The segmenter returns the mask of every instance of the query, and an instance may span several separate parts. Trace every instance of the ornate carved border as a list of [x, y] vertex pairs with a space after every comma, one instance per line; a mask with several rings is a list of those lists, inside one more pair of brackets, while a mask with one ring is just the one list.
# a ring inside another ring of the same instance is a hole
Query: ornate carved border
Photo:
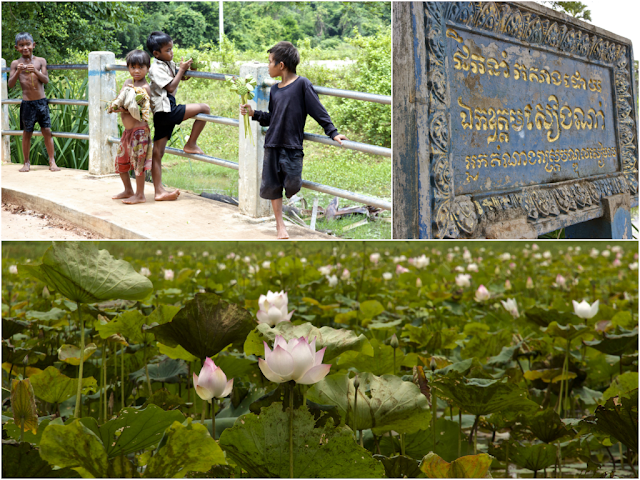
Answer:
[[[534, 222], [539, 218], [566, 213], [598, 205], [602, 197], [620, 193], [638, 194], [638, 159], [637, 120], [633, 105], [631, 78], [632, 59], [629, 46], [594, 35], [574, 25], [569, 25], [550, 17], [533, 13], [513, 4], [488, 2], [425, 2], [425, 30], [428, 55], [427, 74], [429, 90], [429, 132], [431, 155], [431, 175], [433, 191], [432, 218], [435, 238], [453, 238], [474, 236], [480, 222], [485, 219], [489, 221], [500, 213], [526, 214], [529, 221]], [[618, 142], [622, 163], [622, 172], [604, 178], [574, 180], [556, 185], [550, 184], [527, 187], [507, 194], [482, 197], [478, 201], [469, 196], [455, 196], [453, 171], [449, 154], [450, 132], [447, 116], [448, 87], [445, 66], [445, 33], [447, 20], [477, 29], [500, 34], [535, 45], [545, 46], [558, 52], [569, 53], [582, 59], [602, 62], [613, 69]]]

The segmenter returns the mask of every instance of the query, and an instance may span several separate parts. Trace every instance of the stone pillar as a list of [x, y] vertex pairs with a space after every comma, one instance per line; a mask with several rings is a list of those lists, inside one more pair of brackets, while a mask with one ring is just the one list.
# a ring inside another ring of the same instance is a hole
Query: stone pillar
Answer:
[[[11, 163], [10, 140], [10, 136], [2, 136], [2, 157], [1, 159], [2, 163]], [[2, 115], [1, 130], [10, 130], [9, 117], [9, 106], [5, 103], [2, 107]], [[2, 100], [8, 99], [8, 73], [2, 73], [1, 90], [0, 96]], [[2, 70], [6, 67], [6, 60], [2, 58], [1, 63]]]
[[117, 145], [109, 143], [106, 139], [110, 136], [118, 137], [117, 115], [106, 113], [104, 101], [112, 100], [117, 96], [115, 71], [107, 71], [104, 67], [108, 64], [115, 64], [115, 55], [111, 52], [90, 52], [88, 64], [89, 137], [89, 173], [93, 175], [103, 175], [115, 173], [114, 163]]
[[[256, 218], [269, 215], [271, 210], [270, 201], [259, 198], [264, 152], [264, 136], [261, 131], [261, 127], [258, 122], [251, 120], [251, 129], [253, 136], [254, 144], [252, 144], [249, 137], [245, 138], [243, 115], [239, 115], [239, 208], [242, 213]], [[255, 110], [267, 111], [270, 87], [261, 87], [264, 80], [270, 78], [268, 72], [268, 65], [254, 62], [240, 66], [240, 77], [250, 74], [257, 80], [257, 86], [254, 91], [255, 97], [249, 102]]]
[[632, 239], [632, 229], [630, 211], [630, 193], [609, 196], [601, 199], [603, 210], [603, 216], [589, 221], [565, 227], [565, 238], [580, 239]]

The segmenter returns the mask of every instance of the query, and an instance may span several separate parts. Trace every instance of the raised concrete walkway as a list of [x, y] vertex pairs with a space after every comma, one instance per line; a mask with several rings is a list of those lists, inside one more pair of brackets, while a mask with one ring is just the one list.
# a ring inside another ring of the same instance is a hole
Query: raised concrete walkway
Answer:
[[[32, 210], [57, 216], [69, 222], [110, 239], [202, 240], [276, 240], [275, 219], [254, 219], [240, 214], [237, 207], [214, 201], [182, 191], [178, 200], [169, 202], [155, 202], [152, 184], [146, 183], [145, 193], [147, 200], [146, 204], [128, 205], [110, 198], [124, 189], [119, 176], [94, 177], [82, 170], [63, 169], [59, 172], [50, 172], [46, 166], [32, 166], [29, 173], [20, 173], [21, 164], [3, 164], [1, 172], [2, 198], [3, 202], [21, 205]], [[307, 239], [324, 240], [336, 238], [287, 223], [287, 228], [291, 239]], [[4, 235], [2, 240], [12, 240]]]

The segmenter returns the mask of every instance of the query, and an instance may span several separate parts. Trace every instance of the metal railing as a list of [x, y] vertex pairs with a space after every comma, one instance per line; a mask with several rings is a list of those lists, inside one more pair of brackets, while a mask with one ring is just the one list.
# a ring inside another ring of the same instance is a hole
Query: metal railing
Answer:
[[[391, 211], [391, 202], [330, 186], [305, 180], [301, 182], [304, 188]], [[325, 136], [304, 132], [304, 140], [343, 148], [386, 157], [391, 157], [391, 149], [369, 144], [346, 140], [341, 144]], [[325, 95], [391, 105], [391, 96], [382, 95], [323, 87], [313, 86], [316, 93]], [[190, 154], [176, 148], [166, 147], [166, 153], [228, 168], [239, 170], [238, 163], [202, 154]], [[231, 118], [211, 115], [199, 114], [194, 119], [228, 126], [239, 127], [239, 120]], [[185, 77], [190, 77], [221, 81], [232, 75], [217, 73], [193, 71], [185, 72]], [[89, 102], [85, 100], [67, 99], [48, 99], [48, 103], [54, 105], [66, 105], [89, 106]], [[89, 69], [87, 64], [70, 64], [68, 65], [48, 65], [47, 70], [78, 70]], [[52, 136], [56, 137], [88, 140], [90, 135], [64, 132], [52, 132]], [[108, 71], [128, 71], [127, 65], [107, 64], [104, 68]], [[21, 136], [24, 132], [20, 130], [2, 130], [1, 134], [9, 136]], [[22, 99], [1, 99], [0, 104], [20, 104]], [[279, 83], [274, 79], [267, 79], [260, 87], [269, 87]], [[107, 141], [112, 144], [118, 144], [120, 139], [109, 135]], [[34, 132], [33, 136], [41, 136], [42, 132]], [[3, 68], [2, 73], [9, 72], [10, 68]], [[267, 128], [262, 128], [263, 134]]]

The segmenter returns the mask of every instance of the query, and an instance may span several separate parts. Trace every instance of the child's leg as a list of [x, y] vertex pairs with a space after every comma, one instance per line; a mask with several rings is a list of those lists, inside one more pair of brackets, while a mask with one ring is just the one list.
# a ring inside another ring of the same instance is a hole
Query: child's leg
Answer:
[[50, 171], [60, 171], [60, 168], [56, 164], [54, 157], [54, 144], [53, 139], [50, 128], [43, 128], [41, 129], [44, 139], [45, 145], [49, 158]]
[[271, 200], [272, 206], [276, 220], [277, 228], [277, 239], [288, 239], [289, 237], [283, 219], [282, 208], [283, 202], [283, 198]]
[[[192, 153], [201, 154], [205, 153], [197, 146], [197, 140], [207, 122], [196, 120], [193, 125], [189, 140], [185, 145], [183, 149], [186, 153]], [[193, 117], [199, 114], [210, 114], [210, 107], [206, 104], [187, 104], [183, 121]]]
[[164, 154], [166, 145], [170, 137], [165, 137], [154, 141], [152, 159], [152, 176], [155, 192], [155, 200], [157, 201], [176, 200], [180, 194], [179, 190], [169, 192], [163, 188], [161, 177], [162, 175], [161, 166], [161, 161]]
[[144, 193], [145, 183], [145, 177], [144, 173], [141, 175], [136, 175], [136, 191], [135, 195], [134, 195], [129, 198], [123, 200], [123, 203], [128, 204], [146, 203], [146, 198]]
[[24, 161], [24, 166], [18, 171], [23, 172], [30, 172], [30, 148], [31, 142], [32, 132], [28, 132], [24, 131], [22, 138], [22, 146]]
[[121, 172], [119, 174], [124, 185], [124, 190], [123, 192], [112, 197], [112, 199], [125, 199], [130, 197], [134, 195], [134, 192], [132, 188], [129, 176], [129, 172]]

